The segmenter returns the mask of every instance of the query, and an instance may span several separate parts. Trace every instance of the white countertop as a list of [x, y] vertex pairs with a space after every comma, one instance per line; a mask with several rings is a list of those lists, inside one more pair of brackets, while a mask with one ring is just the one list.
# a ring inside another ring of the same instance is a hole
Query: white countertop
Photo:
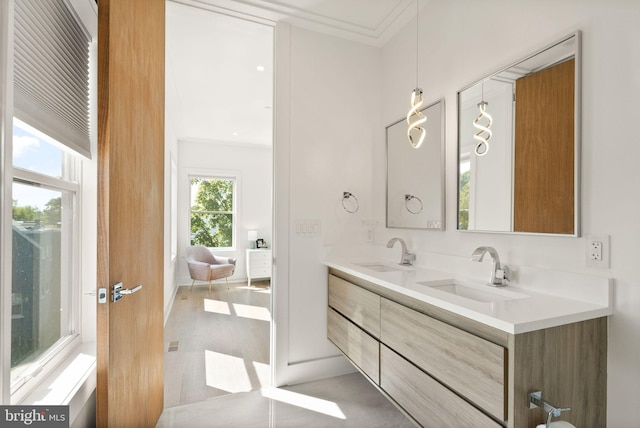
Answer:
[[[459, 277], [449, 272], [415, 266], [400, 266], [395, 262], [375, 260], [360, 260], [348, 261], [343, 257], [330, 257], [325, 260], [325, 265], [394, 291], [512, 334], [522, 333], [612, 315], [613, 311], [611, 304], [611, 280], [604, 278], [586, 279], [584, 289], [576, 294], [576, 279], [567, 279], [566, 274], [560, 280], [567, 282], [566, 290], [579, 297], [568, 297], [561, 292], [557, 293], [552, 292], [562, 288], [563, 284], [540, 283], [539, 290], [511, 285], [497, 288], [489, 286], [483, 281]], [[489, 302], [482, 302], [440, 290], [434, 286], [446, 284], [455, 281], [466, 287], [479, 291], [481, 295], [490, 296]], [[362, 264], [383, 265], [395, 270], [384, 272], [376, 271]], [[419, 283], [428, 281], [428, 285]], [[577, 282], [581, 282], [579, 275]]]

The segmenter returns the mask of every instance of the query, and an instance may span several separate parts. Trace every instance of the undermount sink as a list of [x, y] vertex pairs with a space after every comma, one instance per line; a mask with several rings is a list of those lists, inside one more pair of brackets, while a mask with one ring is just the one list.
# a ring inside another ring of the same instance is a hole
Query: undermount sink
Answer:
[[354, 263], [355, 265], [369, 269], [379, 272], [390, 272], [403, 270], [400, 268], [398, 268], [380, 263]]
[[487, 288], [486, 290], [478, 288], [481, 286], [466, 285], [456, 280], [451, 279], [447, 280], [418, 282], [418, 284], [428, 286], [434, 289], [475, 301], [484, 303], [488, 303], [500, 301], [512, 300], [529, 297], [527, 295], [499, 288]]

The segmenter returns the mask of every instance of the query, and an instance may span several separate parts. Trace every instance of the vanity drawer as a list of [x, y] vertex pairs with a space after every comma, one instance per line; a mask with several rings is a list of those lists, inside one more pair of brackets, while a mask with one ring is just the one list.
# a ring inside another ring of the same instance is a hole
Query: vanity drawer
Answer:
[[436, 379], [499, 419], [506, 420], [506, 400], [505, 396], [506, 378], [505, 369], [508, 362], [506, 349], [486, 340], [386, 299], [382, 298], [381, 307], [381, 341]]
[[419, 423], [425, 427], [449, 427], [453, 428], [466, 427], [501, 427], [501, 425], [429, 376], [409, 362], [385, 346], [380, 344], [380, 387]]
[[381, 297], [358, 286], [344, 280], [333, 275], [329, 275], [329, 295], [328, 300], [329, 306], [333, 308], [372, 335], [377, 338], [380, 336], [380, 301]]
[[327, 319], [327, 337], [359, 368], [377, 384], [379, 384], [379, 342], [331, 308], [328, 308]]

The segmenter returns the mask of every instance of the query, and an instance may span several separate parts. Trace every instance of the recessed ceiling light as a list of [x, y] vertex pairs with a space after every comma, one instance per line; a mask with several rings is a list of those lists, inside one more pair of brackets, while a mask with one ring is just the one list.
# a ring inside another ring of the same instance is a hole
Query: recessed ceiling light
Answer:
[[238, 136], [238, 133], [237, 132], [233, 132], [233, 136]]
[[263, 72], [265, 69], [265, 67], [260, 65], [259, 65], [256, 67], [257, 71]]

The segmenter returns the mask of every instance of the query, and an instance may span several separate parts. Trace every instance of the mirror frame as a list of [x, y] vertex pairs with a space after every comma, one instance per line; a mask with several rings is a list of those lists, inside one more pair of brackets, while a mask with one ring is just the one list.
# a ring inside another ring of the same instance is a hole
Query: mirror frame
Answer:
[[440, 121], [440, 157], [439, 162], [441, 170], [440, 173], [440, 202], [441, 206], [440, 213], [440, 227], [434, 228], [426, 227], [394, 226], [389, 226], [389, 146], [388, 131], [390, 127], [406, 121], [406, 116], [401, 119], [394, 122], [385, 127], [385, 170], [386, 174], [385, 181], [385, 227], [391, 229], [405, 229], [416, 230], [439, 231], [444, 231], [446, 227], [446, 207], [446, 150], [445, 125], [446, 105], [445, 98], [441, 98], [427, 105], [419, 111], [424, 112], [428, 109], [439, 104], [441, 108]]
[[[578, 30], [528, 55], [522, 59], [499, 70], [458, 90], [456, 94], [457, 108], [457, 120], [456, 129], [457, 133], [456, 180], [456, 230], [461, 232], [510, 234], [519, 235], [533, 235], [563, 237], [581, 237], [581, 134], [582, 122], [581, 105], [582, 99], [581, 95], [582, 81], [582, 42], [581, 31]], [[510, 230], [501, 231], [495, 230], [475, 230], [459, 229], [460, 217], [460, 160], [461, 142], [460, 127], [461, 93], [474, 86], [482, 83], [542, 53], [571, 39], [575, 38], [576, 43], [574, 56], [575, 60], [574, 81], [574, 232], [569, 234], [540, 232], [521, 232]]]

